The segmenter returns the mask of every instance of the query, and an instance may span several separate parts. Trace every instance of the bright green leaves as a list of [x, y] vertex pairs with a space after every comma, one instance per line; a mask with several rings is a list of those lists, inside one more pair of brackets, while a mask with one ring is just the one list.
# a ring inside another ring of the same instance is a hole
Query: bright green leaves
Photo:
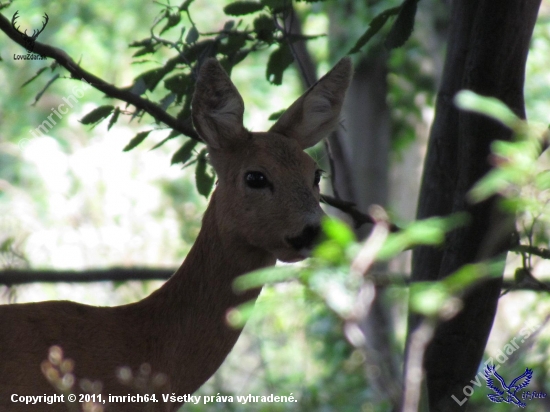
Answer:
[[326, 235], [328, 239], [333, 241], [343, 248], [347, 247], [351, 244], [356, 240], [355, 235], [348, 225], [339, 220], [335, 219], [323, 219], [322, 226], [323, 230]]
[[455, 102], [458, 107], [462, 109], [476, 112], [482, 114], [500, 121], [505, 125], [513, 129], [519, 125], [522, 121], [502, 102], [495, 98], [482, 96], [468, 90], [464, 90], [455, 95]]
[[501, 195], [504, 199], [504, 204], [510, 212], [519, 214], [532, 220], [534, 216], [538, 216], [535, 220], [539, 218], [550, 221], [550, 211], [547, 206], [548, 202], [548, 196], [546, 192], [549, 187], [550, 180], [548, 171], [544, 169], [544, 163], [539, 160], [543, 145], [542, 141], [548, 133], [547, 127], [534, 123], [529, 124], [515, 115], [512, 110], [503, 103], [495, 98], [481, 96], [473, 92], [464, 90], [457, 94], [455, 101], [458, 107], [464, 110], [472, 111], [495, 119], [514, 131], [515, 138], [511, 141], [494, 141], [491, 147], [492, 151], [491, 163], [495, 166], [471, 189], [468, 195], [471, 201], [478, 202], [485, 200], [494, 195]]
[[410, 307], [412, 311], [428, 316], [436, 316], [443, 308], [446, 302], [451, 299], [451, 295], [441, 282], [419, 282], [410, 284], [409, 297]]
[[412, 311], [431, 317], [438, 317], [447, 318], [455, 314], [461, 307], [460, 297], [464, 291], [476, 283], [493, 277], [497, 277], [501, 276], [504, 269], [504, 260], [494, 260], [496, 261], [466, 265], [462, 267], [455, 272], [440, 281], [432, 282], [419, 282], [411, 283], [409, 291], [410, 300], [410, 307]]
[[464, 214], [456, 214], [445, 218], [437, 217], [426, 219], [412, 223], [396, 233], [389, 235], [387, 239], [378, 254], [379, 260], [387, 260], [408, 249], [415, 245], [430, 245], [435, 246], [444, 243], [446, 233], [459, 227], [465, 225], [468, 221], [468, 215]]
[[325, 218], [322, 222], [322, 227], [327, 239], [318, 245], [314, 252], [314, 256], [318, 258], [327, 265], [334, 266], [342, 265], [349, 261], [351, 253], [348, 253], [348, 248], [355, 243], [355, 236], [351, 229], [347, 225], [340, 221], [335, 219]]
[[542, 254], [533, 251], [547, 250], [550, 236], [547, 229], [550, 224], [550, 173], [547, 169], [547, 155], [543, 154], [550, 136], [550, 131], [548, 126], [522, 120], [508, 107], [502, 102], [494, 98], [482, 96], [466, 90], [456, 94], [455, 103], [461, 109], [474, 112], [492, 118], [512, 130], [513, 138], [509, 141], [495, 140], [491, 146], [492, 153], [488, 160], [493, 167], [468, 193], [468, 200], [473, 203], [483, 201], [495, 196], [499, 199], [499, 207], [510, 216], [515, 218], [519, 246], [515, 249], [522, 251], [525, 270], [529, 271], [531, 263], [530, 253], [540, 256]]

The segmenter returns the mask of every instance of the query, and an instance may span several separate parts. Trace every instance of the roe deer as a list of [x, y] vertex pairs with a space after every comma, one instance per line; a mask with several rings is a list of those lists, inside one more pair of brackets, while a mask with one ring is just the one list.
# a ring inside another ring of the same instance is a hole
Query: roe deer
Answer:
[[[73, 376], [102, 382], [102, 396], [137, 394], [138, 390], [122, 383], [116, 371], [125, 366], [135, 372], [145, 363], [154, 372], [161, 372], [167, 379], [155, 389], [157, 402], [104, 404], [104, 411], [175, 411], [183, 401], [164, 402], [160, 394], [186, 395], [193, 393], [216, 371], [232, 348], [241, 332], [226, 325], [226, 313], [230, 308], [257, 298], [260, 288], [240, 294], [233, 292], [232, 282], [239, 275], [275, 264], [276, 260], [294, 262], [306, 258], [319, 229], [323, 213], [319, 203], [319, 185], [320, 173], [316, 164], [303, 150], [314, 145], [337, 125], [342, 104], [352, 71], [350, 59], [343, 59], [327, 74], [292, 104], [268, 132], [248, 132], [243, 125], [244, 102], [228, 76], [216, 60], [208, 59], [200, 70], [192, 105], [194, 126], [208, 147], [210, 159], [219, 179], [203, 218], [202, 228], [192, 248], [180, 268], [163, 286], [141, 301], [117, 307], [95, 307], [67, 301], [0, 305], [0, 411], [66, 411], [66, 405], [58, 403], [26, 405], [19, 396], [58, 394], [42, 374], [41, 365], [53, 344], [62, 348], [65, 358], [74, 360]], [[72, 390], [76, 394], [84, 392], [76, 383]]]

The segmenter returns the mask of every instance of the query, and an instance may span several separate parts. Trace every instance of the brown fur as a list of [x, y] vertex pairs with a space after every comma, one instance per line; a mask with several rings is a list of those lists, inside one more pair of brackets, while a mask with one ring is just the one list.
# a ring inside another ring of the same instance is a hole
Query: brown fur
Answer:
[[[336, 123], [351, 73], [350, 60], [344, 60], [291, 107], [268, 133], [248, 133], [241, 122], [244, 108], [241, 97], [219, 64], [209, 59], [202, 67], [193, 102], [193, 115], [195, 126], [208, 146], [212, 163], [218, 173], [219, 181], [204, 216], [202, 229], [192, 249], [180, 268], [162, 287], [141, 301], [118, 307], [95, 307], [67, 301], [58, 301], [0, 306], [0, 411], [67, 411], [65, 404], [33, 404], [11, 403], [10, 395], [39, 395], [56, 393], [41, 371], [41, 363], [47, 358], [49, 346], [58, 345], [63, 349], [64, 356], [74, 360], [75, 377], [102, 381], [102, 395], [138, 393], [139, 389], [121, 384], [116, 376], [117, 369], [126, 366], [136, 372], [143, 363], [149, 364], [153, 372], [161, 372], [169, 379], [160, 387], [141, 389], [144, 394], [156, 391], [159, 402], [150, 404], [122, 403], [105, 407], [107, 411], [174, 411], [182, 403], [163, 403], [160, 393], [184, 395], [193, 393], [217, 370], [239, 337], [240, 331], [228, 327], [225, 320], [228, 309], [258, 296], [260, 289], [236, 295], [231, 284], [238, 275], [275, 264], [276, 260], [295, 261], [303, 259], [305, 254], [289, 245], [288, 238], [299, 235], [307, 225], [318, 225], [322, 214], [319, 204], [319, 189], [313, 184], [317, 164], [302, 150], [320, 141]], [[244, 176], [247, 171], [261, 171], [273, 185], [270, 189], [252, 189], [245, 184]], [[82, 392], [78, 385], [72, 389], [77, 393]]]

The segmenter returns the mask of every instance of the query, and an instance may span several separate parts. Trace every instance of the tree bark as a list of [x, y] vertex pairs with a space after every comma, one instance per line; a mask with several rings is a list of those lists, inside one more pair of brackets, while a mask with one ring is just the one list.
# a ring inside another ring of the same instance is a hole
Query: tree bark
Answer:
[[[473, 185], [490, 170], [489, 157], [491, 143], [496, 140], [509, 140], [512, 132], [496, 121], [476, 114], [458, 111], [452, 101], [458, 90], [467, 89], [483, 95], [496, 97], [506, 103], [520, 117], [525, 118], [523, 91], [525, 67], [529, 44], [541, 0], [495, 2], [488, 0], [455, 0], [452, 5], [448, 47], [442, 82], [438, 95], [435, 120], [431, 132], [421, 189], [417, 214], [418, 219], [448, 215], [454, 212], [467, 211], [471, 217], [471, 224], [450, 234], [443, 249], [420, 247], [413, 252], [412, 281], [438, 280], [444, 278], [463, 265], [492, 257], [504, 252], [503, 243], [514, 228], [508, 218], [496, 213], [495, 198], [476, 205], [467, 203], [466, 195]], [[438, 327], [426, 351], [424, 365], [426, 373], [430, 411], [444, 411], [465, 410], [467, 401], [461, 405], [452, 398], [464, 399], [463, 389], [476, 374], [493, 322], [502, 282], [501, 278], [478, 285], [463, 298], [464, 308], [457, 316]], [[412, 315], [409, 320], [409, 335], [419, 325], [420, 317]]]

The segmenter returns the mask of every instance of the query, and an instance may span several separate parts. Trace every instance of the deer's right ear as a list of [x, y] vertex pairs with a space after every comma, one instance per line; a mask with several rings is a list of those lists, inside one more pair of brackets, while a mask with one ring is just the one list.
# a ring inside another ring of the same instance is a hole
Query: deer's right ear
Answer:
[[227, 74], [215, 58], [205, 60], [200, 70], [192, 102], [192, 113], [193, 123], [198, 133], [209, 147], [216, 149], [222, 149], [230, 146], [246, 136], [243, 124], [244, 103], [241, 96]]
[[337, 125], [344, 98], [352, 76], [352, 67], [350, 57], [339, 61], [332, 70], [323, 77], [307, 91], [286, 110], [275, 124], [271, 127], [270, 131], [282, 134], [297, 140], [303, 149], [313, 146], [332, 131]]

